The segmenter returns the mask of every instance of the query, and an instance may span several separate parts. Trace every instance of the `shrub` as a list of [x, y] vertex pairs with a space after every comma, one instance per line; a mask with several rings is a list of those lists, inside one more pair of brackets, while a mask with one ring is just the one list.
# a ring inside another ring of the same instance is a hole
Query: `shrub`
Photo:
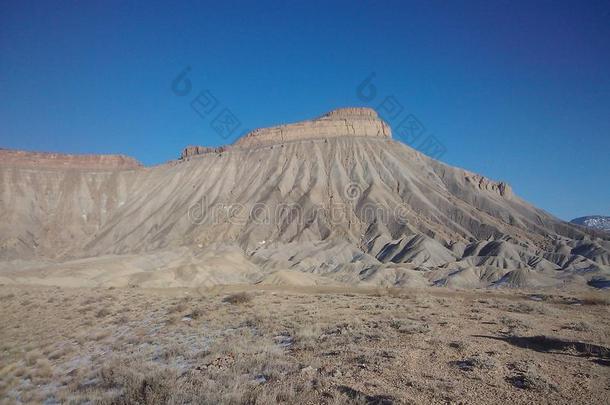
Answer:
[[244, 292], [239, 292], [241, 293], [232, 294], [227, 296], [223, 299], [223, 303], [224, 302], [232, 304], [243, 304], [251, 301], [252, 297], [248, 294]]

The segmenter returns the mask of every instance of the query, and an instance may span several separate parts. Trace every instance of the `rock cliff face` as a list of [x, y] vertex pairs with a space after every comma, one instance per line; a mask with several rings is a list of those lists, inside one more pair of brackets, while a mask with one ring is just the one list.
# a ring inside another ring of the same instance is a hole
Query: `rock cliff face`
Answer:
[[191, 145], [186, 147], [181, 153], [180, 159], [185, 160], [191, 157], [213, 153], [220, 153], [237, 148], [247, 148], [307, 139], [349, 137], [362, 137], [391, 138], [391, 128], [379, 118], [375, 110], [368, 108], [353, 107], [349, 108], [342, 108], [333, 110], [316, 119], [266, 128], [260, 128], [250, 132], [232, 145], [217, 147], [195, 146]]
[[219, 147], [211, 147], [192, 145], [190, 145], [182, 150], [180, 158], [183, 159], [187, 159], [190, 157], [210, 153], [220, 153], [227, 149], [223, 146]]
[[76, 155], [53, 153], [45, 153], [0, 149], [0, 166], [45, 169], [76, 169], [99, 170], [132, 169], [141, 167], [141, 164], [133, 158], [122, 155]]
[[254, 146], [313, 138], [330, 138], [350, 136], [375, 137], [391, 138], [391, 129], [385, 122], [381, 120], [373, 109], [367, 108], [344, 108], [334, 110], [316, 119], [267, 128], [256, 129], [240, 139], [234, 145], [239, 146]]
[[504, 182], [497, 182], [483, 176], [476, 174], [472, 173], [468, 173], [465, 177], [466, 181], [476, 186], [480, 189], [489, 191], [496, 192], [504, 197], [510, 197], [512, 194], [512, 189], [510, 185]]

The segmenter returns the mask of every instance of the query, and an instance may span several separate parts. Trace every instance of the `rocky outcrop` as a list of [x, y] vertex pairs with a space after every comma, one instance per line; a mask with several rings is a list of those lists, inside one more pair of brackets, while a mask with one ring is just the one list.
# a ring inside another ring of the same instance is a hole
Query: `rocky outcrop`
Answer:
[[235, 142], [235, 146], [245, 147], [277, 143], [313, 138], [331, 138], [351, 136], [362, 137], [372, 137], [391, 138], [391, 128], [379, 118], [375, 110], [368, 108], [343, 108], [334, 110], [316, 119], [272, 127], [257, 129], [249, 133]]
[[221, 153], [228, 148], [223, 146], [219, 147], [209, 147], [193, 145], [190, 145], [182, 150], [180, 158], [183, 160], [188, 159], [189, 157], [206, 154], [211, 153]]
[[141, 164], [136, 160], [130, 157], [122, 155], [78, 155], [34, 152], [14, 150], [0, 149], [0, 166], [42, 169], [79, 169], [96, 170], [133, 169], [141, 167]]
[[481, 190], [485, 190], [497, 193], [504, 197], [508, 197], [512, 195], [512, 189], [510, 185], [504, 182], [500, 182], [494, 181], [486, 177], [476, 174], [470, 174], [465, 177], [467, 182], [471, 183], [477, 187]]
[[238, 140], [232, 145], [228, 145], [217, 147], [210, 147], [194, 145], [190, 145], [182, 150], [180, 160], [187, 160], [191, 157], [213, 153], [220, 153], [237, 148], [247, 148], [293, 141], [310, 139], [346, 137], [368, 137], [391, 138], [391, 127], [379, 118], [375, 110], [368, 108], [351, 107], [336, 109], [329, 112], [316, 119], [266, 128], [260, 128], [250, 132]]

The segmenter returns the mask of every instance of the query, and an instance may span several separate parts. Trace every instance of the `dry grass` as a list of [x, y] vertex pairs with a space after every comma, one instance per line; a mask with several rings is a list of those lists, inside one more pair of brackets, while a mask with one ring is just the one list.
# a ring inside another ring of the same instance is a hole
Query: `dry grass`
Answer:
[[[0, 396], [7, 402], [41, 403], [45, 402], [119, 404], [163, 403], [240, 404], [300, 403], [342, 404], [347, 403], [493, 403], [572, 402], [604, 403], [610, 381], [605, 364], [610, 338], [609, 306], [603, 305], [569, 305], [557, 298], [534, 303], [526, 297], [502, 292], [490, 293], [482, 300], [480, 293], [436, 289], [421, 291], [397, 289], [312, 290], [291, 288], [213, 291], [121, 289], [59, 289], [44, 287], [1, 287], [0, 338]], [[27, 298], [29, 307], [20, 306]]]

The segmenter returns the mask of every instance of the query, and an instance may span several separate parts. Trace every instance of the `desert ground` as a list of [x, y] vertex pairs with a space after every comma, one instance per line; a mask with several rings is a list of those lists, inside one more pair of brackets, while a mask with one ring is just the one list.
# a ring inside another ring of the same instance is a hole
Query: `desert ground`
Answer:
[[328, 404], [347, 403], [370, 404], [413, 403], [608, 403], [610, 396], [610, 302], [607, 295], [558, 293], [544, 294], [512, 290], [455, 290], [444, 288], [409, 289], [258, 286], [215, 287], [210, 289], [66, 288], [48, 286], [2, 285], [0, 289], [0, 393], [1, 403], [98, 403], [107, 404], [164, 403], [201, 403], [264, 404], [273, 403]]

